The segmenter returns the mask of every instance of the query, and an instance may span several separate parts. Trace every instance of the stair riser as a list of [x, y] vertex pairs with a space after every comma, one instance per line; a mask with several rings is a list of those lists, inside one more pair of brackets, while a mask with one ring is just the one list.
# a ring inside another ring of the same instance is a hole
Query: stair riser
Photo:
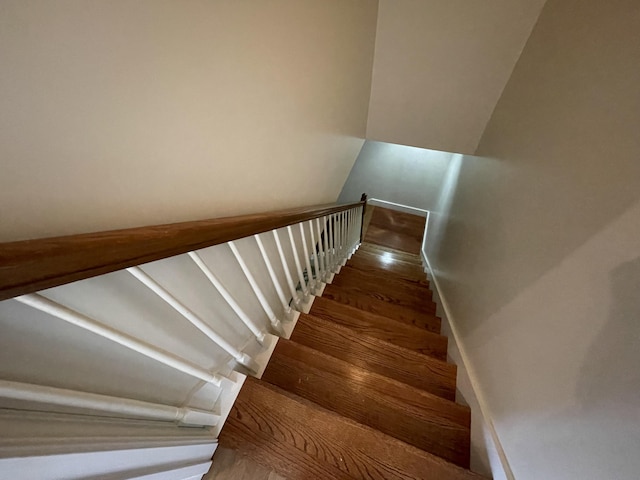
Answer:
[[337, 287], [333, 287], [329, 284], [323, 293], [324, 297], [353, 307], [411, 325], [419, 328], [423, 328], [435, 333], [439, 333], [440, 329], [440, 321], [433, 312], [417, 311], [411, 308], [401, 305], [392, 303], [389, 299], [384, 297], [380, 298], [373, 295], [364, 294], [356, 290]]
[[363, 336], [359, 336], [345, 329], [331, 328], [326, 321], [306, 315], [302, 315], [291, 339], [292, 340], [357, 366], [394, 379], [450, 400], [455, 399], [455, 388], [456, 366], [389, 344], [381, 345], [380, 341]]
[[263, 379], [290, 392], [308, 399], [330, 410], [369, 426], [463, 467], [469, 467], [469, 429], [427, 414], [422, 410], [413, 408], [386, 395], [368, 388], [352, 384], [346, 379], [326, 372], [277, 353], [272, 359], [268, 370]]
[[[446, 361], [448, 338], [432, 332], [397, 321], [366, 312], [320, 296], [315, 301], [310, 312], [311, 315], [328, 320], [355, 331], [362, 335], [368, 335], [420, 353]], [[439, 325], [434, 322], [434, 329]]]

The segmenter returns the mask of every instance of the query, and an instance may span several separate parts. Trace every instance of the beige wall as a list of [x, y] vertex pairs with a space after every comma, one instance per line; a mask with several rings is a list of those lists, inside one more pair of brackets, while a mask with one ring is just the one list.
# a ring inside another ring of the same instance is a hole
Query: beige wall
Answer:
[[450, 0], [380, 0], [370, 108], [367, 129], [367, 139], [383, 141], [445, 151], [473, 154], [484, 129], [536, 20], [545, 0], [488, 0], [482, 1]]
[[363, 192], [367, 193], [368, 197], [427, 210], [434, 210], [439, 198], [438, 194], [450, 161], [454, 154], [443, 152], [367, 140], [361, 150], [339, 196], [339, 202], [358, 201]]
[[478, 148], [479, 157], [466, 157], [452, 167], [452, 187], [444, 192], [440, 220], [434, 226], [427, 252], [440, 280], [504, 448], [516, 478], [520, 480], [548, 478], [569, 479], [636, 478], [640, 469], [640, 208], [640, 64], [638, 60], [640, 5], [636, 0], [549, 0], [504, 92]]
[[156, 0], [127, 1], [69, 0], [3, 0], [0, 6], [0, 241], [212, 217], [335, 201], [362, 144], [365, 133], [377, 13], [377, 1], [307, 0], [236, 1]]

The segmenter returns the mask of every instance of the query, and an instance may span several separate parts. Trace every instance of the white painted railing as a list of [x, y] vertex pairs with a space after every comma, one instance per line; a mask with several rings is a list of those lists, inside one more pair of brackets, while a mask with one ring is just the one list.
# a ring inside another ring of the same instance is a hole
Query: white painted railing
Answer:
[[0, 429], [9, 437], [12, 433], [3, 426], [2, 407], [81, 418], [93, 415], [131, 423], [134, 430], [142, 420], [161, 424], [199, 426], [218, 433], [246, 374], [260, 375], [278, 338], [290, 335], [299, 314], [308, 310], [315, 297], [359, 246], [362, 221], [362, 205], [344, 211], [142, 265], [21, 296], [0, 302]]

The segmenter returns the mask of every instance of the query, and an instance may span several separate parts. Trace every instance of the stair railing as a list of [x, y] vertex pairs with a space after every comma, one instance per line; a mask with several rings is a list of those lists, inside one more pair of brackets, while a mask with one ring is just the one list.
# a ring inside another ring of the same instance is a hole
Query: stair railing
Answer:
[[[258, 375], [265, 365], [264, 352], [275, 346], [274, 336], [288, 337], [299, 314], [305, 310], [360, 244], [364, 206], [363, 202], [314, 206], [250, 215], [0, 244], [0, 337], [16, 338], [24, 325], [49, 336], [42, 358], [26, 358], [20, 346], [8, 341], [0, 355], [0, 404], [8, 401], [13, 408], [70, 414], [85, 413], [125, 419], [141, 419], [212, 428], [217, 435], [232, 400], [219, 400], [231, 383], [237, 382], [237, 373]], [[126, 385], [96, 385], [96, 377], [120, 378], [108, 368], [121, 357], [123, 348], [191, 380], [181, 382], [191, 388], [171, 393], [175, 398], [170, 402], [152, 399], [154, 388], [162, 389], [161, 381], [152, 380], [153, 368], [134, 361], [130, 368], [131, 378], [143, 378], [155, 387], [137, 387], [135, 380]], [[96, 350], [101, 371], [83, 371], [82, 362], [74, 362], [77, 371], [65, 378], [64, 361], [56, 367], [63, 346], [55, 332], [61, 321], [96, 336], [115, 347]], [[203, 339], [193, 340], [198, 334], [206, 337], [209, 347]], [[43, 346], [35, 343], [30, 352]], [[210, 390], [198, 397], [208, 384]], [[47, 377], [43, 370], [55, 372]]]

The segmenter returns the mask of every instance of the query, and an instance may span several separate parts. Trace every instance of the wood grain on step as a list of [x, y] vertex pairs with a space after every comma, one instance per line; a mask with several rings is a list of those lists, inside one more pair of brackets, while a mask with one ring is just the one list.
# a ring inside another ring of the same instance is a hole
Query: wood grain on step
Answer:
[[375, 338], [364, 335], [326, 320], [302, 313], [290, 340], [292, 340], [362, 368], [397, 380], [450, 400], [455, 399], [456, 366]]
[[261, 465], [254, 461], [249, 457], [229, 448], [218, 447], [215, 451], [212, 466], [208, 473], [203, 476], [201, 480], [245, 480], [249, 478], [252, 480], [287, 480], [272, 470]]
[[380, 432], [330, 412], [308, 401], [260, 381], [250, 378], [245, 383], [224, 427], [219, 440], [220, 445], [240, 450], [277, 471], [288, 479], [388, 479], [445, 479], [452, 480], [482, 478], [477, 475]]
[[419, 253], [422, 245], [422, 239], [415, 236], [405, 235], [392, 232], [386, 229], [381, 228], [374, 224], [370, 224], [365, 237], [365, 241], [391, 247], [403, 251], [416, 254]]
[[390, 253], [386, 254], [382, 251], [376, 251], [366, 248], [360, 248], [356, 251], [356, 255], [366, 257], [374, 257], [385, 264], [394, 264], [396, 263], [424, 276], [424, 269], [422, 263], [412, 261], [408, 261], [403, 258]]
[[382, 255], [395, 260], [415, 264], [422, 268], [422, 260], [420, 255], [411, 254], [388, 247], [381, 246], [379, 245], [365, 242], [360, 245], [359, 251], [365, 251], [374, 254]]
[[[437, 398], [440, 402], [432, 402], [429, 409], [417, 408], [411, 404], [354, 380], [355, 377], [369, 377], [370, 373], [339, 360], [305, 348], [291, 341], [281, 340], [277, 346], [262, 379], [281, 388], [312, 401], [330, 410], [355, 420], [468, 469], [469, 463], [469, 428], [450, 421], [436, 409], [449, 409], [456, 404]], [[420, 391], [414, 388], [414, 395], [418, 396]]]
[[386, 246], [402, 251], [413, 254], [419, 254], [421, 249], [426, 219], [425, 217], [409, 214], [379, 207], [375, 207], [372, 213], [371, 220], [364, 238], [365, 242]]
[[373, 210], [370, 223], [395, 232], [410, 235], [414, 235], [422, 237], [426, 223], [426, 214], [417, 215], [403, 212], [387, 208], [376, 206]]
[[[311, 315], [329, 320], [351, 329], [361, 334], [368, 335], [442, 360], [446, 360], [447, 352], [447, 337], [398, 321], [384, 317], [337, 302], [325, 297], [316, 297], [310, 311]], [[438, 323], [434, 323], [434, 328], [438, 327]]]
[[435, 315], [435, 305], [430, 301], [425, 301], [425, 306], [419, 309], [404, 299], [400, 299], [381, 293], [364, 289], [340, 286], [329, 285], [324, 288], [323, 296], [353, 307], [420, 327], [439, 333], [440, 321]]

